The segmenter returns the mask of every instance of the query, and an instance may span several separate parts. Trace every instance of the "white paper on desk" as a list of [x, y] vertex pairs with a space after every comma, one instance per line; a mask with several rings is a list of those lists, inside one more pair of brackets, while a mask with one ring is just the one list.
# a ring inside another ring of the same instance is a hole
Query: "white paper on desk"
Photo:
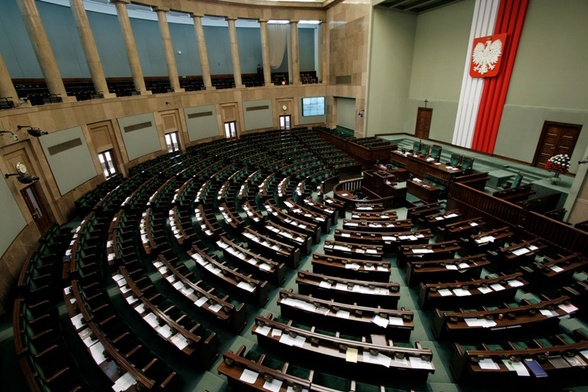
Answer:
[[319, 287], [324, 288], [330, 289], [332, 286], [332, 284], [326, 281], [322, 281], [319, 283]]
[[244, 369], [239, 379], [244, 382], [251, 384], [255, 383], [259, 374], [257, 372], [249, 370], [250, 369]]
[[496, 283], [495, 284], [491, 284], [490, 287], [491, 288], [495, 291], [500, 291], [505, 289], [505, 287], [500, 284]]
[[157, 328], [156, 329], [159, 334], [165, 338], [169, 338], [172, 334], [172, 332], [171, 327], [167, 325], [164, 325]]
[[457, 266], [453, 264], [449, 264], [445, 265], [446, 269], [451, 270], [458, 270], [458, 266]]
[[265, 381], [263, 385], [263, 388], [272, 392], [277, 392], [280, 390], [284, 380], [274, 379], [271, 381]]
[[135, 379], [131, 374], [127, 372], [120, 377], [116, 380], [112, 387], [113, 391], [120, 392], [128, 390], [131, 386], [136, 384], [136, 380]]
[[469, 327], [484, 327], [485, 325], [485, 321], [487, 320], [475, 318], [465, 318], [463, 319]]
[[97, 341], [94, 345], [90, 346], [90, 352], [95, 362], [99, 365], [105, 361], [106, 359], [103, 353], [104, 351], [104, 347], [101, 342]]
[[128, 303], [128, 304], [132, 305], [134, 303], [138, 301], [138, 298], [137, 298], [132, 295], [130, 296], [129, 296], [125, 298]]
[[352, 235], [348, 233], [341, 233], [340, 236], [345, 237], [349, 237]]
[[339, 310], [335, 313], [335, 316], [340, 318], [349, 319], [350, 315], [350, 313], [349, 311]]
[[184, 336], [178, 333], [171, 338], [171, 342], [177, 347], [181, 350], [188, 346], [189, 342]]
[[282, 335], [282, 331], [281, 329], [273, 328], [272, 327], [271, 336], [273, 337], [277, 336], [281, 336]]
[[375, 254], [377, 254], [377, 250], [371, 249], [366, 249], [366, 253]]
[[529, 250], [533, 251], [538, 249], [538, 247], [534, 245], [529, 245], [528, 248]]
[[335, 289], [344, 291], [348, 291], [347, 284], [341, 283], [336, 283], [335, 285]]
[[451, 213], [451, 214], [445, 216], [445, 218], [451, 218], [459, 216], [455, 213]]
[[580, 353], [587, 361], [588, 359], [588, 350], [584, 350], [580, 351]]
[[389, 322], [388, 318], [381, 317], [380, 315], [376, 315], [372, 318], [371, 322], [383, 328], [387, 328]]
[[478, 226], [478, 223], [474, 222], [473, 222], [468, 223], [471, 225], [469, 226], [475, 226], [473, 227]]
[[565, 270], [561, 267], [556, 265], [553, 265], [549, 267], [551, 270], [557, 273], [564, 271]]
[[242, 281], [236, 286], [238, 287], [245, 290], [249, 292], [253, 292], [256, 288], [256, 286], [250, 284], [250, 283], [243, 281]]
[[388, 295], [390, 293], [389, 289], [385, 288], [377, 287], [375, 289], [375, 294], [382, 295]]
[[365, 350], [364, 350], [362, 354], [363, 361], [367, 363], [378, 364], [386, 367], [389, 368], [391, 363], [391, 358], [387, 356], [382, 354], [374, 355]]
[[264, 325], [257, 325], [255, 331], [260, 334], [265, 336], [269, 336], [268, 335], [272, 329], [270, 326]]
[[546, 317], [554, 317], [558, 315], [558, 313], [547, 309], [542, 309], [541, 308], [540, 313]]
[[434, 251], [430, 249], [420, 249], [416, 248], [418, 249], [412, 249], [412, 252], [416, 254], [434, 253]]
[[522, 362], [512, 362], [512, 365], [516, 372], [518, 376], [521, 376], [526, 377], [530, 376], [528, 369], [526, 368]]
[[530, 250], [525, 247], [517, 249], [516, 249], [511, 252], [517, 256], [525, 254], [530, 252]]
[[359, 270], [361, 266], [359, 264], [355, 263], [348, 263], [346, 264], [345, 265], [345, 269], [350, 269], [355, 271]]
[[84, 324], [82, 321], [83, 317], [84, 316], [80, 313], [78, 314], [77, 314], [70, 319], [73, 325], [75, 326], [76, 330], [81, 328]]
[[468, 296], [472, 294], [467, 290], [461, 288], [460, 288], [453, 289], [453, 291], [456, 296]]
[[221, 273], [221, 269], [218, 268], [211, 264], [207, 264], [205, 267], [207, 270], [216, 275], [219, 275]]
[[352, 227], [358, 226], [358, 224], [353, 222], [345, 222], [344, 225], [349, 226], [354, 226]]
[[404, 319], [403, 321], [402, 317], [397, 317], [391, 316], [388, 318], [389, 324], [389, 325], [404, 326]]
[[412, 356], [409, 358], [410, 362], [411, 368], [416, 369], [433, 369], [433, 365], [431, 361], [427, 361], [422, 359], [419, 357], [417, 357]]
[[382, 236], [382, 240], [387, 241], [396, 241], [396, 237], [392, 236]]
[[520, 281], [515, 279], [516, 280], [510, 280], [507, 282], [509, 286], [513, 287], [517, 287], [524, 286], [524, 283]]
[[488, 370], [496, 370], [500, 369], [499, 365], [496, 363], [490, 358], [484, 358], [479, 361], [479, 365], [481, 369]]
[[222, 309], [222, 305], [221, 305], [217, 303], [217, 304], [212, 305], [207, 308], [215, 313], [216, 313]]
[[453, 292], [451, 290], [447, 289], [439, 289], [438, 292], [441, 296], [449, 296], [453, 295]]
[[562, 304], [558, 305], [559, 308], [567, 313], [572, 313], [578, 310], [578, 308], [571, 304]]
[[346, 361], [349, 362], [353, 363], [357, 363], [358, 357], [358, 349], [356, 348], [349, 347], [346, 351]]
[[479, 287], [478, 288], [478, 292], [479, 290], [482, 294], [486, 294], [493, 291], [491, 288], [487, 287], [481, 287], [483, 286]]
[[469, 268], [469, 264], [468, 264], [464, 262], [458, 264], [458, 268], [462, 269], [466, 269]]
[[200, 307], [206, 303], [207, 301], [208, 303], [208, 298], [203, 296], [204, 297], [201, 297], [196, 301], [193, 303], [197, 306]]
[[436, 218], [435, 216], [435, 220], [442, 220], [445, 218], [441, 216], [437, 216]]
[[184, 288], [184, 285], [182, 281], [178, 281], [174, 283], [173, 286], [176, 290], [180, 290]]

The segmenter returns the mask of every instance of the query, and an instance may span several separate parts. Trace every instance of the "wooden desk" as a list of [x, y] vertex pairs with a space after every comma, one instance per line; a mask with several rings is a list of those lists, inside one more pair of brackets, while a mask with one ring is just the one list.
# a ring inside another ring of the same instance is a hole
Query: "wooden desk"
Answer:
[[361, 260], [359, 259], [314, 253], [312, 259], [313, 272], [321, 274], [336, 276], [344, 278], [372, 281], [389, 282], [390, 278], [391, 270], [390, 262], [384, 261]]
[[354, 303], [369, 306], [379, 306], [390, 309], [395, 309], [400, 297], [398, 283], [389, 283], [348, 279], [304, 271], [299, 271], [296, 280], [300, 294], [311, 295], [326, 299], [332, 299], [339, 302]]
[[428, 243], [433, 236], [433, 235], [430, 229], [424, 229], [412, 231], [407, 231], [390, 233], [374, 232], [369, 232], [346, 230], [342, 230], [336, 229], [334, 235], [335, 241], [351, 242], [361, 244], [368, 244], [382, 246], [385, 251], [397, 251], [398, 247], [402, 245], [417, 244], [421, 244]]
[[[352, 375], [359, 376], [379, 371], [386, 367], [386, 371], [379, 374], [394, 380], [406, 377], [411, 380], [422, 380], [435, 371], [432, 361], [432, 350], [417, 348], [413, 349], [375, 343], [367, 341], [350, 340], [321, 333], [312, 328], [309, 330], [295, 326], [291, 321], [287, 324], [273, 320], [271, 314], [265, 317], [257, 316], [255, 324], [252, 328], [252, 333], [256, 336], [260, 345], [281, 351], [287, 350], [289, 356], [303, 360], [308, 363], [335, 368]], [[350, 349], [357, 354], [356, 361], [347, 361]], [[393, 359], [384, 363], [375, 363], [374, 358], [383, 359], [380, 355]]]
[[280, 241], [291, 245], [295, 247], [300, 249], [300, 252], [306, 254], [306, 255], [310, 254], [312, 245], [312, 238], [310, 235], [301, 233], [297, 231], [287, 228], [277, 223], [273, 222], [266, 222], [265, 227], [269, 235], [276, 238]]
[[534, 304], [524, 301], [518, 307], [503, 307], [491, 310], [487, 310], [455, 312], [444, 312], [436, 309], [433, 322], [433, 331], [437, 339], [459, 339], [463, 341], [487, 339], [497, 339], [517, 333], [522, 334], [539, 329], [543, 332], [555, 329], [561, 318], [566, 317], [575, 312], [578, 308], [568, 306], [569, 296], [562, 296], [551, 300], [545, 300]]
[[280, 290], [280, 295], [278, 301], [282, 316], [325, 328], [330, 329], [335, 325], [340, 332], [358, 335], [369, 333], [374, 334], [383, 334], [386, 338], [405, 340], [409, 339], [411, 331], [414, 329], [413, 312], [405, 309], [398, 310], [356, 305], [313, 297], [292, 292], [292, 290]]
[[361, 245], [353, 243], [325, 240], [323, 248], [325, 253], [329, 255], [354, 258], [372, 261], [382, 261], [383, 257], [383, 249], [381, 246], [367, 245]]
[[514, 234], [507, 225], [503, 227], [483, 232], [465, 237], [461, 237], [460, 241], [464, 248], [471, 253], [479, 253], [482, 251], [486, 251], [496, 249], [503, 246], [506, 242], [510, 240]]
[[406, 279], [409, 286], [421, 283], [425, 283], [448, 282], [461, 279], [479, 278], [482, 268], [487, 267], [490, 263], [485, 254], [481, 254], [464, 257], [440, 260], [417, 261], [415, 260], [407, 262]]
[[407, 192], [420, 199], [428, 203], [438, 201], [441, 193], [440, 189], [432, 185], [426, 183], [420, 180], [415, 178], [407, 181]]
[[415, 262], [430, 260], [434, 260], [449, 259], [454, 257], [455, 253], [461, 250], [461, 247], [457, 241], [447, 241], [443, 242], [440, 242], [424, 244], [410, 245], [403, 245], [399, 247], [398, 258], [397, 262], [399, 267], [404, 267], [407, 262]]
[[343, 223], [343, 229], [351, 231], [381, 232], [384, 233], [392, 233], [408, 231], [413, 227], [413, 222], [409, 219], [405, 220], [383, 221], [362, 221], [345, 219]]
[[401, 151], [392, 151], [390, 155], [390, 161], [399, 164], [417, 177], [425, 178], [429, 176], [437, 177], [444, 182], [445, 186], [449, 185], [453, 177], [462, 173], [460, 169], [451, 167], [447, 165], [415, 155], [409, 152], [403, 154]]
[[352, 211], [351, 214], [351, 220], [369, 221], [373, 220], [378, 221], [388, 221], [397, 219], [397, 215], [396, 211], [380, 212], [382, 213], [374, 212]]
[[523, 274], [519, 272], [511, 274], [492, 278], [469, 280], [463, 280], [455, 282], [441, 283], [421, 283], [419, 293], [419, 304], [421, 309], [434, 308], [442, 309], [461, 308], [472, 306], [478, 306], [492, 304], [499, 302], [513, 299], [518, 289], [526, 290], [530, 284], [522, 278]]
[[538, 253], [547, 248], [547, 245], [539, 239], [536, 238], [531, 240], [527, 240], [515, 243], [508, 243], [508, 247], [501, 247], [495, 250], [489, 250], [488, 254], [493, 263], [495, 270], [500, 271], [507, 268], [519, 267], [519, 266], [528, 264], [533, 261]]
[[444, 241], [452, 239], [467, 238], [472, 235], [479, 233], [480, 229], [484, 228], [486, 224], [481, 217], [476, 217], [474, 218], [468, 219], [448, 224], [445, 226], [441, 226], [438, 228], [437, 239], [438, 240]]

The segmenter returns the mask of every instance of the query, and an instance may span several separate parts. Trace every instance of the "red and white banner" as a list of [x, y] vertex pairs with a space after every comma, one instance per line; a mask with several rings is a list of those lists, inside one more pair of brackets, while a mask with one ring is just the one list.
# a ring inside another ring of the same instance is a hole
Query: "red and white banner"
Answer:
[[480, 78], [492, 77], [497, 76], [499, 72], [505, 46], [507, 34], [503, 33], [490, 36], [475, 38], [473, 44], [470, 67], [470, 76]]

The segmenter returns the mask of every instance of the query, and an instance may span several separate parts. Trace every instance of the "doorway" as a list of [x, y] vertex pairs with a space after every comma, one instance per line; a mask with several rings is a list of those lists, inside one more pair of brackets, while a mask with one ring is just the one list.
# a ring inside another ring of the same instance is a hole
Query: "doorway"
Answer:
[[417, 116], [415, 130], [415, 136], [420, 139], [428, 139], [429, 137], [430, 128], [432, 116], [432, 108], [419, 107], [417, 112]]
[[48, 231], [52, 224], [51, 218], [41, 196], [39, 188], [40, 184], [36, 182], [21, 190], [21, 194], [41, 234], [44, 234]]
[[571, 157], [581, 130], [582, 125], [561, 123], [546, 121], [543, 127], [532, 165], [537, 167], [544, 168], [545, 164], [550, 157], [560, 154], [566, 154]]

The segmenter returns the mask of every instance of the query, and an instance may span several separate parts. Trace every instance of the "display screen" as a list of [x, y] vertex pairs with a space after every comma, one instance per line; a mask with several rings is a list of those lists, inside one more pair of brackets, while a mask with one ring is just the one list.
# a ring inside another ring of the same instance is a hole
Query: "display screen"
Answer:
[[309, 116], [321, 116], [325, 115], [325, 97], [306, 97], [302, 99], [302, 116], [306, 117]]

